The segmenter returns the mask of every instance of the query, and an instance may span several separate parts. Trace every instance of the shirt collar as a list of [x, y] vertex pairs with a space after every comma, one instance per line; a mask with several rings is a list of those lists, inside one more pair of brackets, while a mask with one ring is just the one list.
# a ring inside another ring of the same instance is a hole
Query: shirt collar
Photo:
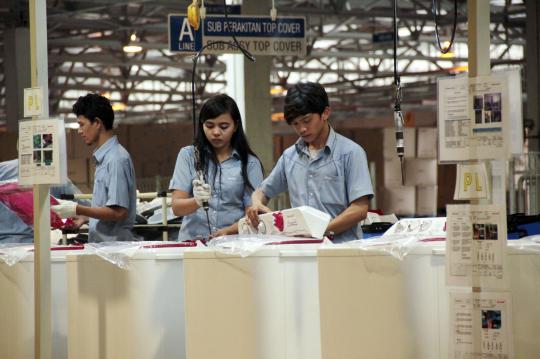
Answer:
[[119, 143], [116, 135], [115, 135], [109, 139], [97, 149], [95, 151], [93, 154], [93, 157], [96, 163], [99, 163], [103, 161], [103, 159], [107, 153]]
[[[335, 150], [336, 142], [336, 134], [332, 127], [329, 124], [329, 129], [330, 129], [328, 137], [325, 145], [322, 150], [327, 150], [327, 148], [330, 153]], [[299, 138], [296, 142], [295, 144], [297, 151], [309, 155], [309, 151], [308, 150], [307, 145], [303, 139]]]
[[[234, 158], [238, 160], [241, 160], [241, 158], [237, 150], [233, 148], [231, 154], [227, 160], [231, 158]], [[212, 154], [212, 150], [210, 148], [206, 148], [206, 152], [210, 155]]]

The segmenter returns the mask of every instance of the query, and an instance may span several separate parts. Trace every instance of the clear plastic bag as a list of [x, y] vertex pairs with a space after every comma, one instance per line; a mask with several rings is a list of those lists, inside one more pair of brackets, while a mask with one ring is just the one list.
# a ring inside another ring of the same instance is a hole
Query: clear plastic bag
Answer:
[[207, 244], [208, 247], [214, 249], [220, 253], [234, 255], [239, 255], [242, 257], [246, 257], [252, 255], [263, 247], [267, 248], [273, 246], [301, 244], [321, 244], [332, 245], [330, 241], [309, 238], [291, 237], [271, 235], [251, 234], [244, 234], [240, 235], [230, 235], [218, 237], [210, 240]]
[[428, 245], [432, 246], [435, 242], [442, 248], [444, 248], [445, 242], [445, 238], [440, 237], [434, 238], [421, 235], [387, 235], [379, 237], [375, 237], [368, 239], [342, 243], [341, 246], [349, 248], [353, 248], [368, 251], [377, 251], [387, 253], [400, 260], [402, 260], [413, 250], [420, 247]]
[[510, 246], [515, 249], [522, 251], [536, 253], [540, 253], [540, 235], [534, 235], [530, 236], [524, 237], [514, 241], [509, 241], [509, 246]]
[[86, 254], [93, 254], [117, 266], [122, 269], [129, 270], [130, 266], [129, 262], [130, 258], [134, 256], [140, 248], [144, 246], [144, 242], [136, 241], [138, 242], [123, 242], [119, 241], [117, 242], [109, 242], [89, 243], [85, 245]]
[[89, 243], [85, 245], [85, 254], [91, 254], [96, 255], [105, 260], [117, 266], [122, 269], [129, 270], [130, 268], [130, 259], [140, 251], [144, 250], [148, 253], [156, 253], [158, 249], [176, 247], [180, 248], [196, 247], [197, 243], [193, 241], [183, 242], [144, 241], [137, 241], [131, 242], [118, 241], [114, 242], [109, 242]]
[[33, 244], [29, 245], [28, 244], [24, 245], [13, 243], [9, 243], [1, 244], [0, 242], [0, 261], [3, 262], [9, 266], [12, 266], [18, 263], [18, 262], [31, 255], [34, 248]]

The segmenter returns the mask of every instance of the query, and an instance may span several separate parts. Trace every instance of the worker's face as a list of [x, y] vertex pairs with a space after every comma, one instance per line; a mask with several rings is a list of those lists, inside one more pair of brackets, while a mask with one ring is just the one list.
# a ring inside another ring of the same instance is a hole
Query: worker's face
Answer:
[[231, 146], [231, 139], [234, 133], [237, 129], [236, 125], [230, 114], [226, 113], [213, 119], [209, 119], [204, 122], [203, 125], [204, 132], [206, 137], [213, 147], [216, 150], [228, 148]]
[[327, 106], [322, 114], [312, 113], [300, 116], [292, 121], [291, 125], [294, 129], [297, 134], [308, 144], [312, 143], [320, 138], [323, 134], [325, 130], [328, 125], [328, 119], [330, 112], [330, 108]]
[[78, 133], [83, 139], [87, 145], [92, 145], [96, 143], [99, 137], [100, 129], [102, 126], [101, 120], [97, 119], [92, 123], [88, 118], [83, 115], [79, 115], [77, 119], [78, 125], [79, 123]]

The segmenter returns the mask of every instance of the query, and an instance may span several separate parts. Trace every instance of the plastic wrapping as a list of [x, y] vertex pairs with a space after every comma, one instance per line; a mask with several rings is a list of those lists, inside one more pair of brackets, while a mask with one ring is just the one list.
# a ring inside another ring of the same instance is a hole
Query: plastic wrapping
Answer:
[[107, 261], [123, 269], [130, 270], [129, 259], [134, 256], [137, 252], [145, 243], [138, 241], [136, 242], [108, 242], [90, 243], [86, 244], [86, 254], [94, 254]]
[[29, 245], [28, 244], [24, 245], [13, 243], [6, 243], [4, 244], [0, 243], [0, 261], [10, 266], [14, 265], [25, 258], [31, 255], [34, 248], [33, 244]]
[[242, 257], [246, 257], [253, 254], [263, 247], [284, 245], [287, 244], [317, 244], [334, 245], [327, 239], [322, 240], [309, 238], [291, 237], [271, 235], [249, 234], [242, 234], [240, 235], [228, 235], [215, 238], [207, 242], [207, 246], [214, 249], [220, 253], [234, 255], [239, 255]]
[[433, 243], [440, 243], [440, 247], [444, 250], [445, 241], [445, 237], [427, 237], [423, 235], [393, 235], [389, 234], [381, 237], [375, 237], [368, 239], [342, 243], [340, 246], [348, 248], [353, 248], [366, 251], [377, 251], [387, 253], [400, 260], [402, 260], [413, 250], [420, 247], [428, 245], [433, 246]]
[[130, 268], [130, 259], [140, 251], [145, 250], [151, 253], [160, 248], [182, 247], [194, 247], [198, 245], [195, 241], [179, 242], [147, 241], [143, 242], [142, 241], [128, 242], [118, 241], [116, 242], [109, 242], [89, 243], [84, 246], [86, 250], [85, 254], [91, 254], [96, 255], [112, 264], [117, 266], [122, 269], [129, 270]]
[[540, 253], [540, 235], [531, 235], [533, 236], [529, 236], [521, 238], [521, 239], [509, 242], [509, 246], [513, 247], [512, 248], [527, 252], [538, 253]]

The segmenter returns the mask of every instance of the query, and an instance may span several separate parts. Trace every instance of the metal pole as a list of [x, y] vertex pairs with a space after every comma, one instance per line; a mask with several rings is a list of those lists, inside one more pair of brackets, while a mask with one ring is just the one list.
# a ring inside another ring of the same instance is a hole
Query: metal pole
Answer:
[[[35, 323], [34, 358], [39, 359], [50, 359], [52, 354], [51, 343], [51, 278], [50, 255], [50, 216], [49, 185], [34, 185], [33, 189], [34, 207], [34, 240], [35, 246], [34, 257], [34, 313]], [[30, 0], [29, 5], [30, 27], [30, 37], [31, 79], [32, 87], [41, 87], [43, 91], [43, 118], [49, 118], [48, 105], [48, 78], [46, 0]], [[32, 117], [33, 121], [40, 120], [36, 117]]]

